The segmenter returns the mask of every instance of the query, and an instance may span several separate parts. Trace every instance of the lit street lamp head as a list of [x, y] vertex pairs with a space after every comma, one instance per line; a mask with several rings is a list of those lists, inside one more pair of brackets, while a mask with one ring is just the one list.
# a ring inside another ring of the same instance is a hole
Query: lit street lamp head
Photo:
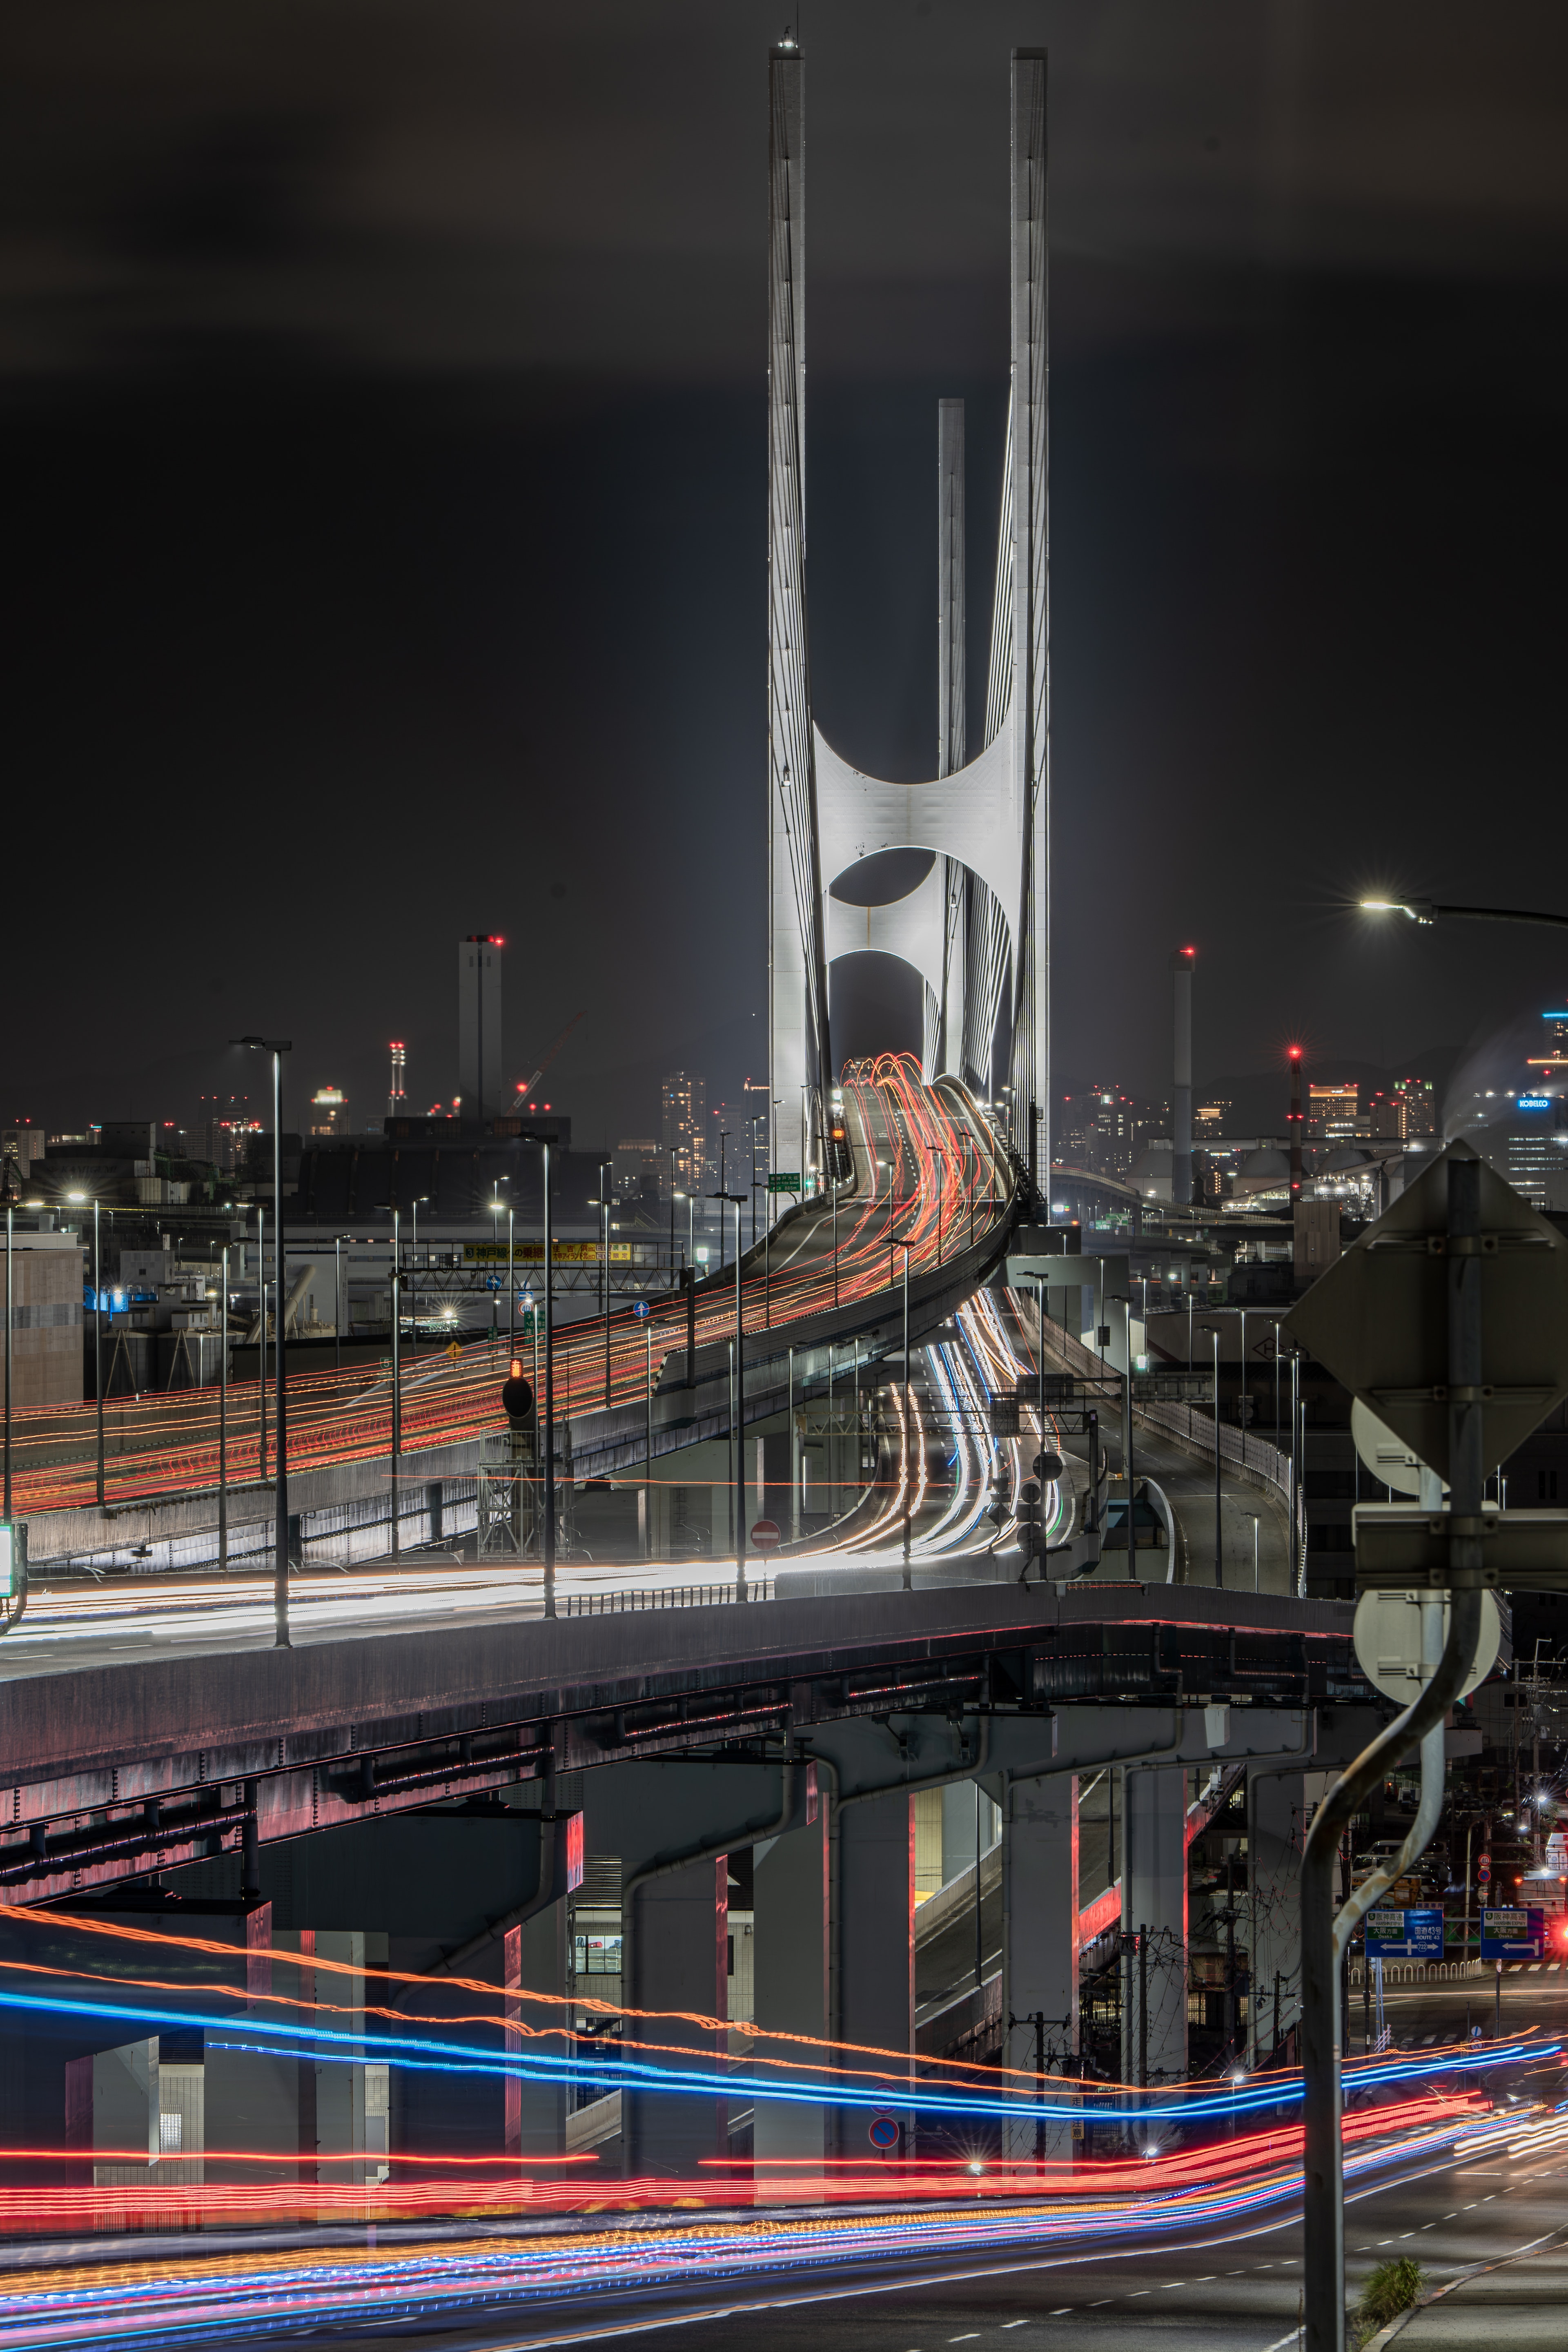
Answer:
[[1417, 923], [1430, 925], [1433, 920], [1433, 906], [1431, 901], [1388, 898], [1368, 898], [1359, 901], [1360, 910], [1370, 912], [1400, 912]]

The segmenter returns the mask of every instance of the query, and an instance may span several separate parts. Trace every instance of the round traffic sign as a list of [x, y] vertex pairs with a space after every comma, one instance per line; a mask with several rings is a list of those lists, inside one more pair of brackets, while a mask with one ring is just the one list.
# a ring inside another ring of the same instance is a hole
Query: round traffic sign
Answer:
[[[1387, 1696], [1408, 1705], [1429, 1678], [1433, 1668], [1422, 1664], [1422, 1609], [1435, 1599], [1428, 1590], [1371, 1590], [1363, 1592], [1357, 1604], [1352, 1636], [1362, 1672]], [[1468, 1696], [1493, 1669], [1500, 1648], [1502, 1628], [1496, 1601], [1490, 1592], [1483, 1592], [1480, 1630], [1474, 1656], [1458, 1696]], [[1441, 1601], [1442, 1626], [1436, 1638], [1439, 1652], [1447, 1638], [1450, 1605], [1446, 1594]]]
[[1064, 1465], [1059, 1453], [1050, 1450], [1037, 1454], [1032, 1465], [1035, 1476], [1047, 1482], [1059, 1479], [1062, 1474]]
[[868, 2127], [868, 2137], [872, 2145], [879, 2149], [886, 2150], [895, 2147], [899, 2142], [900, 2128], [896, 2119], [889, 2116], [877, 2116]]
[[639, 1298], [634, 1303], [634, 1314], [637, 1319], [647, 1319], [650, 1313], [650, 1308], [647, 1300]]
[[751, 1536], [753, 1546], [760, 1550], [768, 1550], [775, 1547], [781, 1541], [781, 1531], [776, 1522], [764, 1517], [760, 1519], [752, 1526]]

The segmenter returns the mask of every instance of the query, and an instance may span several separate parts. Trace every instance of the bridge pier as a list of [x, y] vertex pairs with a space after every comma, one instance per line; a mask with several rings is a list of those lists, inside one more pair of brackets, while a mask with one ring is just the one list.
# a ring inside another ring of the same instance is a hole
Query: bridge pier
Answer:
[[[913, 2053], [915, 2013], [915, 1799], [905, 1790], [889, 1794], [846, 1805], [838, 1814], [838, 2034], [845, 2041], [898, 2053]], [[862, 2157], [868, 2152], [868, 2113], [839, 2111], [839, 2154]], [[907, 2154], [912, 2122], [910, 2106], [889, 2082], [886, 2105], [902, 2126]], [[889, 2077], [906, 2072], [897, 2056], [866, 2063]]]
[[[1124, 1964], [1121, 2071], [1125, 2082], [1137, 2081], [1146, 2036], [1148, 2081], [1173, 2082], [1185, 2076], [1187, 2055], [1187, 1946], [1186, 1775], [1184, 1767], [1123, 1767], [1122, 1928], [1131, 1936], [1147, 1929], [1150, 1941], [1146, 1972], [1135, 1953]], [[1147, 2027], [1140, 2011], [1140, 1990], [1146, 1977], [1148, 1994]]]
[[[830, 1843], [826, 1804], [806, 1798], [807, 1824], [753, 1848], [755, 1947], [754, 2021], [759, 2027], [802, 2035], [799, 2044], [760, 2043], [758, 2053], [783, 2063], [784, 2069], [831, 2064], [831, 2053], [819, 2045], [832, 2035], [831, 2000]], [[822, 2193], [823, 2175], [809, 2168], [830, 2153], [830, 2108], [824, 2104], [757, 2101], [754, 2109], [755, 2197], [809, 2200]]]
[[[1255, 2068], [1266, 2063], [1278, 2037], [1299, 2024], [1300, 1977], [1300, 1865], [1305, 1829], [1305, 1775], [1300, 1770], [1279, 1771], [1255, 1766], [1247, 1773], [1248, 1823], [1247, 1839], [1248, 2063]], [[1277, 2022], [1275, 1995], [1276, 1976], [1279, 1981], [1280, 2005]]]
[[[721, 2021], [727, 2016], [728, 1855], [721, 1853], [643, 1883], [623, 1896], [623, 1950], [629, 1955], [627, 2006], [646, 2011], [697, 2011]], [[710, 2098], [683, 2090], [625, 2092], [622, 2097], [624, 2166], [628, 2179], [698, 2178], [702, 2162], [728, 2155], [728, 2098], [721, 2093]], [[725, 2034], [666, 2015], [626, 2019], [627, 2036], [659, 2047], [647, 2051], [648, 2063], [678, 2073], [714, 2074], [723, 2071]]]
[[[1079, 1779], [1070, 1771], [1007, 1779], [1003, 1822], [1003, 2060], [1010, 2068], [1035, 2069], [1040, 2047], [1077, 2056], [1079, 2034]], [[1022, 2103], [1018, 2117], [1005, 2127], [1005, 2150], [1015, 2158], [1030, 2158], [1037, 2151], [1050, 2160], [1063, 2160], [1072, 2153], [1070, 2126], [1058, 2123], [1046, 2129]]]

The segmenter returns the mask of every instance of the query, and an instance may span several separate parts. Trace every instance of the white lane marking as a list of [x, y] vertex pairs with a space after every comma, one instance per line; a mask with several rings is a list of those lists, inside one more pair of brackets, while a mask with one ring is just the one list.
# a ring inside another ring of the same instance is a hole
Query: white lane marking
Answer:
[[1002, 2324], [1003, 2332], [1017, 2327], [1029, 2323], [1026, 2319], [1022, 2318], [1010, 2322]]

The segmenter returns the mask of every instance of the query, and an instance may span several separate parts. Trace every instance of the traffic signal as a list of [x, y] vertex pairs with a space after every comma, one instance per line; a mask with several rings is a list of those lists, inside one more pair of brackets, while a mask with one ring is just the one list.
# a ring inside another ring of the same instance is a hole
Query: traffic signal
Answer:
[[521, 1358], [513, 1357], [510, 1361], [509, 1376], [501, 1387], [500, 1395], [502, 1405], [510, 1422], [516, 1427], [526, 1423], [533, 1412], [534, 1397], [531, 1384], [524, 1376]]

